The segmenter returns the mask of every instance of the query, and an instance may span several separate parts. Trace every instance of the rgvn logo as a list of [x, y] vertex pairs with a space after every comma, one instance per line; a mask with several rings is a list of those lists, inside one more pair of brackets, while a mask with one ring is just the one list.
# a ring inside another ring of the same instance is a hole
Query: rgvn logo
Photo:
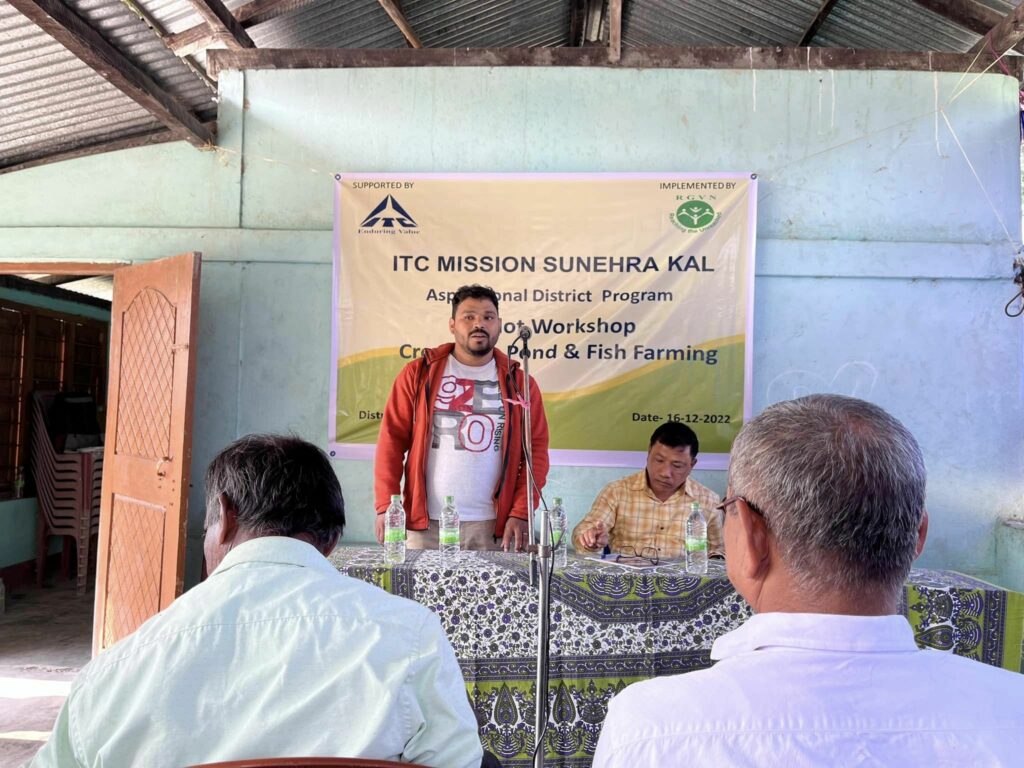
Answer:
[[702, 200], [691, 200], [678, 207], [674, 214], [670, 214], [670, 219], [676, 226], [685, 231], [692, 232], [702, 232], [714, 225], [719, 220], [721, 213], [716, 211], [710, 204]]
[[369, 214], [360, 225], [360, 229], [371, 229], [378, 227], [385, 229], [392, 229], [396, 227], [409, 228], [414, 228], [418, 226], [414, 220], [392, 195], [387, 195]]

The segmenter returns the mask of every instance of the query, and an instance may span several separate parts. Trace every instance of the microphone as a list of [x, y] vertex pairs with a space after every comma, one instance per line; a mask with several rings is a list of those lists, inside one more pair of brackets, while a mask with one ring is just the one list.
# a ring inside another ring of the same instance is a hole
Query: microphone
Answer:
[[527, 326], [521, 321], [517, 321], [518, 327], [517, 339], [525, 341], [529, 339], [532, 335], [532, 333], [528, 326]]

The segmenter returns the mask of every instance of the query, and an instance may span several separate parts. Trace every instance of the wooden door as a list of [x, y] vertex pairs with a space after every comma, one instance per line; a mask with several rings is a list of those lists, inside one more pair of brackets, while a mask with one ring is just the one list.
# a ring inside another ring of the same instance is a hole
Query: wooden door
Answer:
[[169, 605], [183, 590], [191, 437], [200, 264], [201, 254], [191, 253], [120, 269], [115, 274], [111, 319], [109, 383], [93, 638], [94, 655], [132, 632], [148, 618]]

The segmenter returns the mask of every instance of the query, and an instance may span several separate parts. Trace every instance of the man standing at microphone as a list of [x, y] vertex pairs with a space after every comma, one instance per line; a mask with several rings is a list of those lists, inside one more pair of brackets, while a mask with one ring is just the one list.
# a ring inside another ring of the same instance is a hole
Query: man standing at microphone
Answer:
[[[452, 296], [452, 316], [448, 324], [455, 341], [423, 352], [422, 356], [406, 365], [395, 380], [382, 417], [375, 462], [375, 530], [378, 541], [383, 542], [384, 516], [392, 494], [400, 493], [403, 478], [409, 549], [437, 549], [440, 512], [445, 495], [453, 495], [460, 514], [460, 538], [464, 549], [523, 551], [528, 540], [527, 479], [521, 420], [526, 386], [520, 365], [495, 348], [501, 329], [497, 295], [491, 288], [474, 284], [461, 287]], [[533, 475], [538, 491], [544, 486], [548, 470], [548, 429], [540, 391], [532, 377], [528, 382]]]

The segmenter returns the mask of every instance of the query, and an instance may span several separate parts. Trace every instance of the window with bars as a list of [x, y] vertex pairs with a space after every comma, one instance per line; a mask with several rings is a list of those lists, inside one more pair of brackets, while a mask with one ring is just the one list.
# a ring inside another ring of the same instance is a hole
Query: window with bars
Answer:
[[102, 428], [105, 423], [109, 323], [16, 303], [0, 299], [0, 500], [15, 496], [15, 479], [20, 467], [24, 478], [28, 459], [29, 398], [32, 391], [39, 389], [90, 393], [97, 404], [99, 422]]

